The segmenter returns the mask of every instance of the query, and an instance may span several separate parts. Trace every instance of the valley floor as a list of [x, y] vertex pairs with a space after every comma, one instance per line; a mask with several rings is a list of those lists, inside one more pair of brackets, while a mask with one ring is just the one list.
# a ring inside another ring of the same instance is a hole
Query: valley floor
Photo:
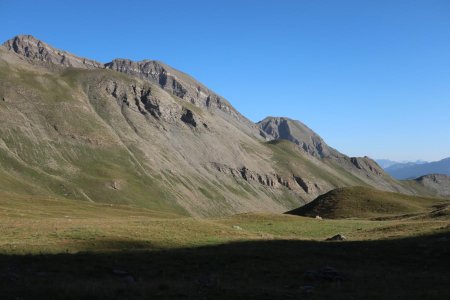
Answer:
[[[67, 299], [118, 299], [149, 298], [176, 299], [340, 299], [445, 299], [450, 297], [450, 221], [448, 216], [432, 218], [421, 217], [392, 219], [383, 221], [362, 219], [324, 220], [285, 215], [246, 214], [214, 219], [196, 219], [124, 206], [114, 206], [0, 193], [0, 287], [2, 299], [56, 298]], [[348, 240], [335, 242], [324, 240], [338, 233], [343, 234]]]

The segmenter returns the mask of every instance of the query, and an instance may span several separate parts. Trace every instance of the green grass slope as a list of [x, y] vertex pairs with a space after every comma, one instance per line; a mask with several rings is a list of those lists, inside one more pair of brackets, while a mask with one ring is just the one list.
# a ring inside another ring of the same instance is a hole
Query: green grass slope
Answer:
[[435, 198], [421, 197], [406, 195], [398, 193], [387, 192], [365, 187], [349, 187], [347, 188], [338, 188], [320, 196], [306, 205], [288, 212], [288, 214], [313, 217], [318, 216], [335, 219], [340, 218], [366, 218], [385, 217], [425, 213], [432, 211], [434, 207], [445, 200]]

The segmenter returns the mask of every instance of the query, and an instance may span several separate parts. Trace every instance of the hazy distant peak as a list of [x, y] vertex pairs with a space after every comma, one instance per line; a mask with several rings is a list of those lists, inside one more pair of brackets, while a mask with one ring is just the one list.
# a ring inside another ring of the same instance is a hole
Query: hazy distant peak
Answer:
[[450, 158], [446, 158], [439, 161], [432, 162], [426, 163], [415, 163], [395, 164], [385, 169], [387, 173], [394, 177], [398, 179], [411, 179], [428, 174], [443, 174], [450, 175]]

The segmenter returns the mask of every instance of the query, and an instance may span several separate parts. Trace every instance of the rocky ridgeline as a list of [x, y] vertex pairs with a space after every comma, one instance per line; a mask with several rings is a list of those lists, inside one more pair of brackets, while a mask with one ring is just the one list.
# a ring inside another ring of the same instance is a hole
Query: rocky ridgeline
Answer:
[[287, 140], [299, 146], [304, 152], [321, 160], [325, 160], [330, 161], [354, 173], [364, 174], [372, 180], [377, 180], [384, 181], [385, 174], [381, 167], [374, 161], [368, 157], [349, 157], [343, 154], [331, 147], [327, 145], [325, 141], [316, 133], [304, 124], [298, 121], [283, 117], [268, 117], [258, 123], [261, 130], [265, 133], [267, 138], [273, 140]]
[[19, 35], [5, 42], [3, 45], [7, 49], [16, 53], [26, 58], [31, 62], [40, 65], [70, 67], [88, 69], [108, 69], [123, 73], [153, 82], [157, 84], [165, 90], [177, 97], [197, 106], [207, 108], [216, 108], [253, 127], [258, 131], [255, 125], [240, 114], [224, 99], [211, 91], [191, 77], [158, 61], [147, 60], [136, 62], [126, 59], [116, 59], [105, 64], [92, 60], [77, 56], [62, 50], [57, 49], [41, 41], [30, 35]]
[[65, 51], [56, 49], [30, 35], [19, 35], [5, 42], [3, 46], [12, 51], [35, 62], [49, 64], [47, 63], [68, 67], [91, 69], [102, 68], [104, 67], [102, 63], [76, 56]]

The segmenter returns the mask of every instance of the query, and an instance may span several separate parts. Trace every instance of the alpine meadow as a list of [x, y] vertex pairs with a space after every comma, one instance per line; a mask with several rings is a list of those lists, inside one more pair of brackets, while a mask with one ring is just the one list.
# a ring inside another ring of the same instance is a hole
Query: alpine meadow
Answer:
[[[438, 173], [417, 172], [403, 179], [393, 178], [371, 157], [346, 155], [301, 121], [284, 116], [268, 116], [257, 122], [249, 119], [226, 99], [190, 75], [158, 60], [117, 58], [105, 63], [60, 49], [35, 35], [19, 34], [5, 41], [0, 48], [0, 299], [450, 299], [450, 178], [445, 171]], [[250, 88], [279, 90], [280, 97], [291, 88], [273, 84]], [[289, 76], [282, 73], [291, 66], [280, 64], [280, 70], [271, 70], [273, 76]], [[190, 43], [180, 38], [178, 47], [190, 47]], [[163, 23], [147, 30], [165, 30]], [[244, 60], [238, 72], [253, 72], [246, 69]], [[148, 43], [158, 43], [159, 34]], [[358, 111], [366, 114], [363, 102]], [[183, 26], [180, 20], [166, 20]], [[145, 51], [152, 56], [151, 47]]]

